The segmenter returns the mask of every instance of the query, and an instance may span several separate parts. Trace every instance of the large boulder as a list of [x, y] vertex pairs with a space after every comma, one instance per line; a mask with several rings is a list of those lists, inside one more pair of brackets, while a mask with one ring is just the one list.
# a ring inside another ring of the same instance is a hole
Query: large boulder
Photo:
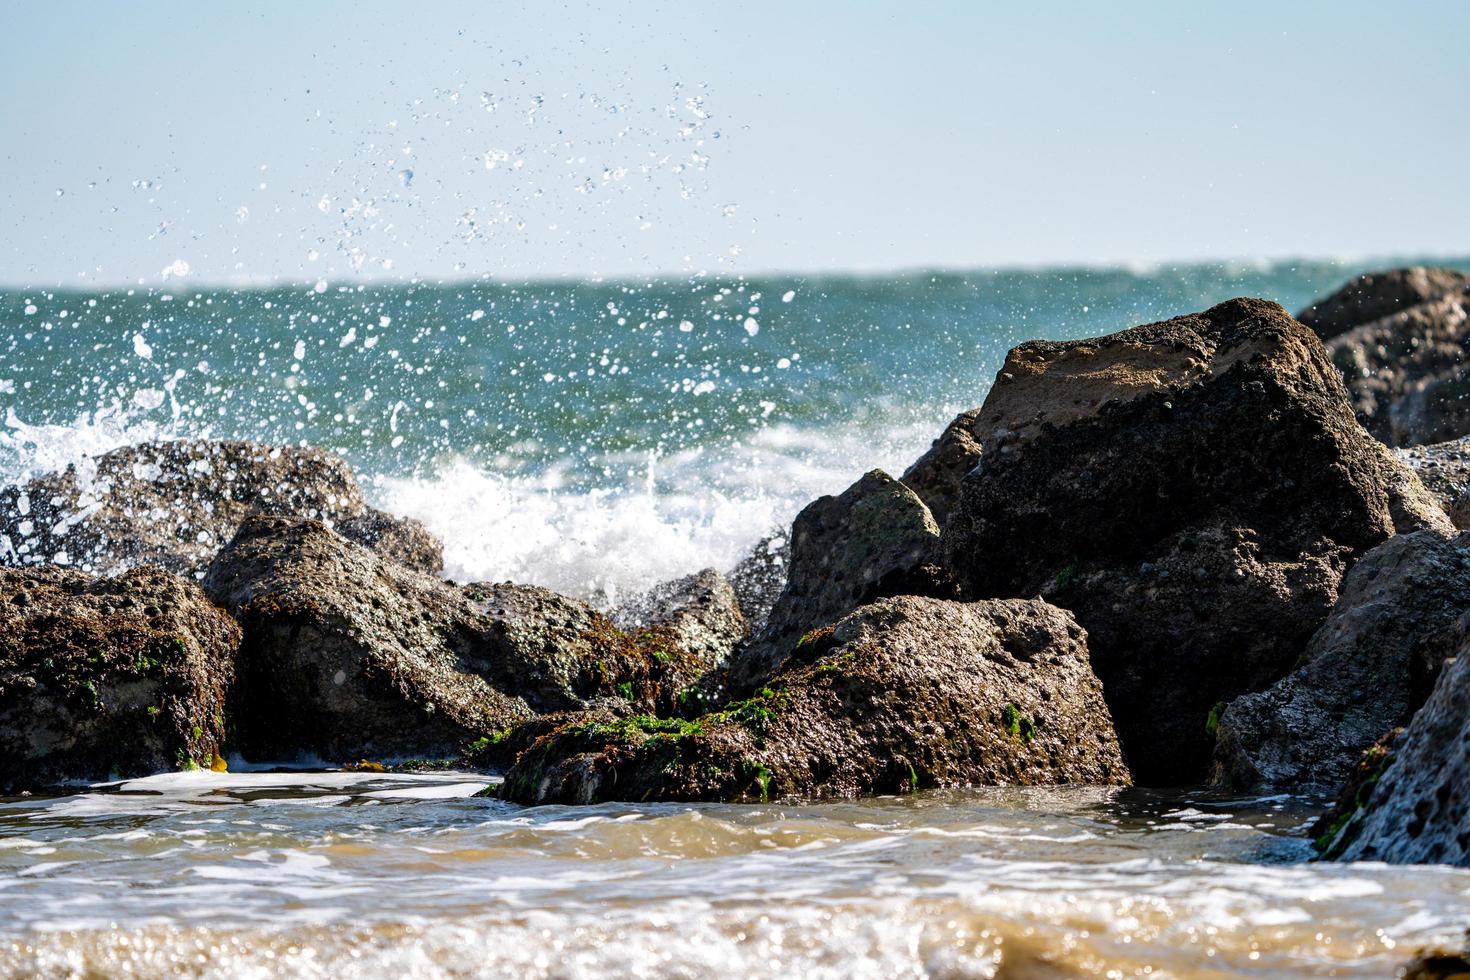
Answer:
[[244, 628], [233, 714], [242, 753], [256, 759], [314, 755], [338, 762], [363, 758], [456, 757], [470, 744], [540, 712], [586, 708], [601, 697], [621, 697], [646, 710], [668, 710], [681, 690], [718, 665], [715, 651], [683, 649], [683, 635], [659, 624], [630, 637], [586, 604], [541, 588], [504, 583], [457, 586], [400, 565], [348, 541], [319, 521], [281, 517], [250, 516], [210, 568], [203, 584], [210, 595], [236, 615]]
[[1216, 746], [1217, 778], [1238, 788], [1340, 786], [1364, 751], [1396, 726], [1405, 725], [1427, 697], [1444, 660], [1455, 652], [1461, 615], [1470, 610], [1470, 532], [1448, 540], [1430, 531], [1395, 536], [1362, 556], [1343, 579], [1335, 608], [1308, 644], [1299, 667], [1266, 690], [1240, 696], [1219, 716]]
[[1463, 530], [1470, 529], [1470, 435], [1456, 440], [1396, 450], [1396, 454], [1410, 466], [1426, 488], [1437, 500], [1456, 527]]
[[969, 785], [1044, 784], [1125, 784], [1129, 779], [1097, 680], [1089, 665], [1085, 634], [1069, 614], [1038, 600], [1005, 600], [971, 603], [902, 596], [874, 602], [809, 638], [754, 697], [691, 721], [643, 716], [575, 718], [529, 743], [507, 775], [500, 794], [515, 802], [584, 804], [609, 800], [752, 800], [857, 796]]
[[856, 608], [881, 597], [905, 594], [933, 594], [943, 591], [946, 577], [939, 565], [940, 530], [928, 510], [914, 492], [880, 470], [870, 471], [840, 495], [821, 497], [806, 506], [793, 521], [787, 580], [762, 630], [736, 660], [730, 675], [735, 690], [749, 689], [776, 668], [808, 631], [831, 624]]
[[113, 579], [98, 579], [73, 569], [46, 568], [0, 569], [0, 793], [42, 787], [63, 781], [134, 777], [176, 768], [209, 767], [223, 752], [225, 696], [232, 679], [240, 631], [228, 615], [213, 605], [196, 585], [155, 567], [134, 568]]
[[1354, 279], [1332, 294], [1317, 300], [1297, 314], [1297, 319], [1311, 328], [1325, 341], [1361, 324], [1381, 319], [1447, 293], [1470, 286], [1470, 276], [1456, 270], [1421, 266], [1366, 273]]
[[1327, 347], [1333, 362], [1342, 373], [1354, 410], [1363, 424], [1374, 436], [1395, 445], [1433, 443], [1455, 438], [1470, 432], [1470, 381], [1466, 375], [1465, 352], [1470, 341], [1470, 292], [1467, 287], [1415, 305], [1402, 311], [1354, 327], [1328, 340]]
[[1450, 529], [1448, 520], [1411, 472], [1357, 425], [1319, 339], [1273, 302], [1240, 298], [1199, 313], [1090, 340], [1026, 343], [1011, 351], [980, 413], [986, 430], [982, 463], [964, 479], [961, 498], [944, 532], [950, 571], [974, 596], [1044, 595], [1074, 612], [1084, 626], [1135, 779], [1154, 784], [1188, 783], [1206, 777], [1213, 741], [1206, 726], [1213, 707], [1283, 677], [1332, 608], [1341, 576], [1354, 557], [1400, 530]]
[[335, 526], [340, 533], [404, 564], [434, 574], [442, 569], [442, 545], [418, 521], [390, 516], [367, 505], [351, 470], [341, 458], [317, 449], [240, 442], [166, 441], [128, 446], [72, 465], [65, 470], [0, 490], [0, 562], [13, 565], [52, 563], [108, 574], [136, 564], [152, 563], [186, 575], [200, 575], [247, 515], [259, 513], [316, 518]]
[[901, 481], [912, 490], [928, 508], [939, 527], [944, 526], [953, 507], [958, 500], [963, 479], [980, 461], [982, 450], [979, 408], [960, 413], [945, 429], [926, 452], [903, 473]]
[[1360, 779], [1352, 804], [1345, 807], [1317, 841], [1325, 856], [1345, 860], [1372, 860], [1393, 863], [1442, 863], [1470, 867], [1470, 643], [1462, 643], [1454, 660], [1445, 665], [1431, 695], [1402, 734], [1375, 757], [1367, 777]]

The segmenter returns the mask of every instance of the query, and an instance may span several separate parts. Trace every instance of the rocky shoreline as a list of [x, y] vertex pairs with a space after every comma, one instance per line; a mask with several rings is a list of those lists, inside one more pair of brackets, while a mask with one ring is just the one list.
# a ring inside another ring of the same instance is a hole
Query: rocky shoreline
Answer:
[[731, 571], [704, 570], [607, 612], [531, 584], [446, 582], [440, 545], [420, 524], [369, 508], [345, 462], [318, 449], [177, 441], [128, 447], [0, 492], [0, 793], [223, 764], [229, 754], [260, 762], [312, 757], [333, 765], [448, 764], [504, 773], [498, 794], [516, 803], [853, 797], [975, 784], [1184, 785], [1209, 782], [1239, 790], [1343, 789], [1315, 832], [1325, 858], [1470, 863], [1470, 655], [1470, 519], [1469, 278], [1447, 270], [1405, 269], [1363, 276], [1293, 317], [1276, 304], [1251, 298], [1087, 341], [1025, 343], [1011, 351], [983, 404], [959, 416], [899, 479], [872, 470], [841, 494], [817, 499]]

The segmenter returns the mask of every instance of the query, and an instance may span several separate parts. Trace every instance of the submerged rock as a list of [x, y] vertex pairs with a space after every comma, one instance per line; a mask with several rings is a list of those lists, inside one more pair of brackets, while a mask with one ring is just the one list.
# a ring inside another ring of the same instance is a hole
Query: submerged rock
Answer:
[[1263, 692], [1245, 694], [1230, 703], [1219, 719], [1215, 752], [1219, 778], [1240, 789], [1269, 787], [1340, 786], [1364, 751], [1395, 727], [1405, 725], [1427, 697], [1444, 660], [1453, 654], [1460, 637], [1460, 617], [1470, 609], [1470, 532], [1448, 540], [1432, 532], [1395, 536], [1362, 556], [1342, 581], [1339, 598], [1328, 619], [1310, 641], [1296, 670]]
[[754, 697], [691, 721], [640, 716], [575, 719], [536, 739], [520, 755], [501, 789], [504, 798], [523, 803], [590, 803], [609, 800], [760, 800], [789, 797], [848, 797], [967, 785], [1044, 784], [1125, 784], [1129, 779], [1098, 683], [1089, 666], [1085, 634], [1069, 614], [1038, 600], [1010, 600], [967, 603], [915, 597], [879, 600], [809, 638]]
[[248, 518], [206, 575], [205, 589], [240, 620], [244, 633], [233, 713], [242, 752], [255, 760], [313, 754], [335, 761], [392, 757], [458, 757], [468, 745], [540, 712], [584, 708], [600, 697], [620, 697], [647, 710], [670, 709], [680, 692], [717, 664], [715, 650], [683, 648], [685, 635], [659, 624], [630, 637], [585, 603], [540, 588], [506, 583], [456, 586], [395, 563], [348, 541], [318, 521], [256, 515]]
[[1318, 841], [1325, 856], [1343, 860], [1372, 860], [1393, 863], [1442, 863], [1470, 867], [1470, 642], [1465, 642], [1442, 671], [1432, 693], [1404, 731], [1375, 761], [1355, 796], [1356, 806], [1345, 807]]
[[946, 428], [926, 452], [904, 472], [901, 481], [915, 493], [929, 509], [937, 525], [942, 529], [959, 497], [962, 480], [981, 461], [980, 409], [974, 409], [958, 415]]
[[1328, 351], [1344, 378], [1354, 409], [1363, 425], [1375, 436], [1396, 446], [1447, 441], [1470, 432], [1470, 380], [1466, 377], [1465, 350], [1470, 341], [1470, 286], [1353, 328], [1329, 340]]
[[1354, 557], [1399, 530], [1450, 529], [1447, 519], [1410, 471], [1357, 425], [1319, 339], [1274, 303], [1240, 298], [1200, 313], [1084, 341], [1026, 343], [1010, 352], [979, 416], [986, 429], [983, 462], [963, 480], [962, 495], [945, 530], [945, 551], [953, 573], [973, 596], [1043, 595], [1073, 611], [1089, 634], [1092, 653], [1135, 778], [1154, 785], [1198, 781], [1207, 773], [1213, 740], [1206, 727], [1214, 706], [1284, 676], [1333, 606], [1341, 574]]
[[1470, 286], [1470, 276], [1455, 270], [1420, 266], [1366, 273], [1354, 279], [1331, 295], [1317, 300], [1297, 314], [1297, 319], [1313, 329], [1324, 342], [1355, 326], [1384, 318], [1450, 292]]
[[730, 673], [735, 690], [752, 687], [779, 665], [807, 631], [830, 624], [860, 606], [883, 596], [944, 593], [948, 579], [938, 565], [940, 532], [931, 515], [913, 491], [880, 470], [872, 470], [838, 496], [823, 496], [805, 507], [793, 521], [788, 579], [759, 636], [740, 654]]
[[111, 579], [96, 579], [79, 571], [53, 568], [0, 569], [0, 793], [52, 785], [62, 781], [136, 777], [171, 769], [207, 767], [223, 752], [225, 696], [232, 679], [240, 631], [232, 620], [209, 601], [198, 587], [158, 568], [142, 566]]
[[1415, 446], [1395, 451], [1410, 466], [1426, 488], [1438, 501], [1456, 527], [1463, 530], [1470, 529], [1470, 435], [1459, 439], [1425, 446]]
[[350, 468], [340, 457], [315, 449], [241, 442], [169, 441], [128, 446], [70, 466], [64, 471], [0, 490], [0, 562], [13, 565], [62, 564], [107, 574], [135, 564], [152, 563], [186, 575], [201, 573], [248, 515], [257, 513], [316, 518], [335, 525], [340, 533], [406, 565], [434, 574], [442, 570], [442, 547], [418, 521], [391, 516], [367, 506]]

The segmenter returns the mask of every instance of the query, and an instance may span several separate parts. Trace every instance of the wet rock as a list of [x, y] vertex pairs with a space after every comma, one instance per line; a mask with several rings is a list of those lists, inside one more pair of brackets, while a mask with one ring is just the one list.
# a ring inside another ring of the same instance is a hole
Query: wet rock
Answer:
[[75, 570], [44, 568], [0, 569], [0, 793], [42, 787], [64, 781], [135, 777], [177, 768], [208, 767], [223, 748], [225, 694], [231, 682], [240, 632], [233, 621], [207, 599], [199, 587], [155, 567], [134, 568], [115, 578], [99, 579]]
[[1470, 432], [1470, 405], [1465, 400], [1470, 388], [1465, 371], [1465, 350], [1470, 341], [1470, 292], [1460, 290], [1354, 327], [1328, 341], [1327, 347], [1334, 364], [1342, 373], [1354, 410], [1365, 428], [1385, 442], [1400, 446], [1446, 441]]
[[912, 490], [929, 509], [937, 525], [942, 529], [959, 495], [962, 479], [979, 463], [982, 452], [979, 420], [980, 410], [974, 409], [961, 414], [952, 421], [924, 454], [904, 472], [901, 481]]
[[1456, 527], [1463, 530], [1470, 529], [1470, 435], [1459, 439], [1425, 446], [1417, 446], [1396, 450], [1396, 454], [1410, 466], [1425, 487], [1437, 500]]
[[1470, 643], [1462, 643], [1454, 660], [1445, 665], [1431, 695], [1387, 753], [1377, 778], [1368, 781], [1358, 795], [1362, 805], [1342, 818], [1318, 840], [1326, 856], [1343, 860], [1373, 860], [1394, 863], [1439, 863], [1470, 866]]
[[764, 627], [770, 612], [785, 585], [790, 557], [790, 538], [786, 529], [775, 529], [755, 544], [752, 548], [726, 575], [736, 595], [739, 606], [752, 634], [758, 634]]
[[620, 697], [646, 710], [671, 709], [679, 692], [709, 669], [708, 652], [682, 650], [677, 634], [659, 625], [629, 637], [585, 603], [540, 588], [506, 583], [457, 586], [405, 567], [348, 541], [319, 521], [253, 515], [205, 575], [205, 589], [240, 620], [244, 630], [233, 713], [243, 754], [258, 760], [314, 754], [329, 760], [457, 757], [469, 746], [539, 712], [585, 708], [601, 697]]
[[1364, 554], [1342, 581], [1336, 606], [1306, 647], [1299, 667], [1266, 690], [1237, 697], [1219, 717], [1216, 747], [1217, 777], [1237, 788], [1340, 786], [1364, 751], [1394, 727], [1406, 724], [1428, 695], [1444, 660], [1453, 654], [1460, 637], [1459, 618], [1470, 609], [1470, 533], [1448, 540], [1430, 531], [1396, 536]]
[[876, 601], [808, 639], [754, 697], [691, 721], [642, 716], [573, 719], [522, 750], [502, 789], [502, 797], [524, 803], [590, 803], [608, 800], [753, 800], [858, 796], [967, 785], [1040, 784], [1125, 784], [1129, 779], [1097, 680], [1089, 667], [1085, 634], [1069, 614], [1038, 600], [1011, 600], [964, 603], [915, 596]]
[[824, 496], [807, 505], [793, 521], [788, 579], [761, 632], [732, 664], [731, 681], [736, 691], [751, 687], [781, 663], [802, 636], [813, 629], [829, 625], [858, 607], [881, 597], [906, 594], [944, 594], [948, 579], [939, 565], [939, 530], [927, 508], [912, 491], [880, 470], [872, 470], [838, 496]]
[[1470, 286], [1470, 276], [1456, 270], [1421, 266], [1388, 270], [1361, 275], [1331, 295], [1317, 300], [1297, 314], [1297, 319], [1311, 328], [1325, 341], [1355, 326], [1381, 319], [1450, 292]]
[[1153, 784], [1190, 783], [1207, 775], [1213, 740], [1205, 729], [1213, 707], [1284, 676], [1334, 605], [1340, 576], [1354, 557], [1399, 530], [1449, 529], [1448, 521], [1410, 471], [1355, 423], [1340, 384], [1318, 339], [1273, 303], [1242, 298], [1193, 315], [1090, 340], [1028, 343], [1012, 350], [980, 413], [986, 431], [983, 462], [963, 480], [962, 495], [945, 530], [945, 549], [951, 571], [974, 596], [1043, 595], [1075, 612], [1084, 628], [1135, 778]]
[[749, 631], [733, 588], [723, 575], [711, 568], [658, 586], [624, 604], [612, 613], [611, 617], [615, 625], [629, 633], [656, 628], [666, 630], [673, 646], [698, 657], [707, 669], [723, 665], [738, 645], [748, 637]]
[[12, 565], [55, 563], [108, 574], [136, 564], [153, 563], [188, 576], [202, 572], [247, 515], [258, 513], [317, 518], [335, 525], [342, 534], [410, 567], [437, 574], [442, 568], [442, 547], [419, 522], [386, 514], [367, 506], [349, 466], [339, 457], [313, 448], [269, 446], [245, 442], [170, 441], [124, 447], [18, 486], [0, 489], [0, 562]]

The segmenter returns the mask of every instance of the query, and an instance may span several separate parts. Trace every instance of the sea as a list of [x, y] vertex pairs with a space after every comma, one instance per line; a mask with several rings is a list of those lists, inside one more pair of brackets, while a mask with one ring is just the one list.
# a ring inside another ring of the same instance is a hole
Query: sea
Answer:
[[[0, 973], [43, 976], [574, 977], [1387, 977], [1424, 947], [1458, 948], [1470, 923], [1470, 870], [1313, 863], [1306, 831], [1324, 801], [1291, 795], [1240, 798], [1199, 790], [977, 788], [843, 803], [520, 808], [476, 795], [495, 779], [478, 773], [413, 774], [256, 770], [235, 759], [230, 773], [181, 773], [0, 802]], [[701, 276], [610, 281], [298, 282], [262, 287], [157, 286], [0, 290], [0, 482], [15, 482], [128, 443], [161, 438], [229, 438], [327, 447], [348, 459], [374, 504], [421, 520], [444, 541], [447, 577], [540, 584], [608, 607], [661, 581], [707, 567], [730, 568], [761, 538], [782, 532], [806, 501], [841, 490], [873, 467], [899, 475], [958, 412], [980, 404], [1009, 347], [1030, 338], [1083, 338], [1204, 308], [1237, 295], [1269, 297], [1294, 311], [1361, 271], [1399, 259], [812, 275]], [[1434, 261], [1470, 271], [1470, 257]]]

